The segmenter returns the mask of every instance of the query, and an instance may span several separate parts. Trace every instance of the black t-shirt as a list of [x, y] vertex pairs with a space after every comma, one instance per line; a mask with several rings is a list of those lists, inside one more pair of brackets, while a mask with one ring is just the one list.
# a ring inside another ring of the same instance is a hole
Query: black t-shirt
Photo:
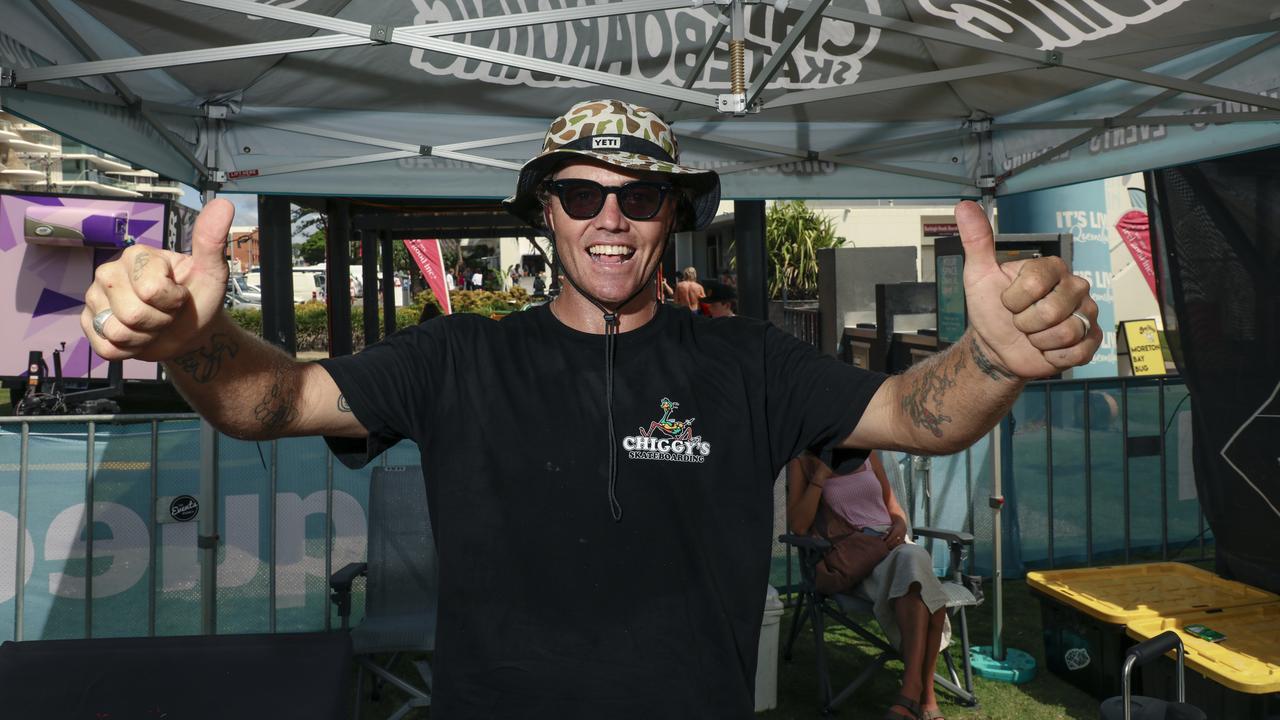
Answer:
[[752, 710], [757, 645], [771, 555], [773, 480], [783, 465], [805, 448], [830, 445], [849, 435], [884, 377], [838, 362], [766, 323], [740, 318], [712, 320], [664, 306], [651, 323], [617, 337], [614, 373], [614, 416], [618, 460], [617, 495], [624, 517], [615, 523], [609, 499], [604, 337], [571, 330], [542, 307], [495, 322], [475, 315], [450, 315], [399, 332], [355, 355], [322, 361], [371, 437], [355, 446], [330, 439], [342, 461], [356, 468], [404, 437], [419, 443], [439, 556], [440, 590], [433, 711], [435, 717], [612, 718], [750, 717]]

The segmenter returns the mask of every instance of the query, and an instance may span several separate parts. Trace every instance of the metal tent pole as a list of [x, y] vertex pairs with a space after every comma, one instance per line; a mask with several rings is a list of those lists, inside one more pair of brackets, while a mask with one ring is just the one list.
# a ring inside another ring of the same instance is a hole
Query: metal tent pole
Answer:
[[[989, 503], [992, 510], [993, 522], [993, 626], [992, 657], [998, 661], [1006, 659], [1002, 640], [1003, 624], [1003, 558], [1001, 513], [1004, 502], [1002, 483], [1002, 446], [1001, 427], [999, 423], [990, 433], [990, 452], [993, 460], [992, 489]], [[982, 198], [988, 221], [994, 227], [995, 196], [993, 188], [984, 188]], [[989, 143], [983, 143], [989, 147]]]
[[[216, 635], [217, 613], [218, 478], [217, 473], [218, 431], [206, 420], [202, 418], [200, 424], [199, 506], [197, 518], [197, 555], [200, 568], [201, 622], [201, 633], [205, 635]], [[221, 128], [218, 119], [205, 118], [205, 142], [206, 166], [216, 170], [218, 163], [218, 148]], [[214, 199], [216, 185], [207, 178], [201, 193], [202, 201], [206, 205]]]
[[[1030, 654], [1015, 648], [1005, 648], [1003, 641], [1003, 547], [1002, 512], [1005, 501], [1003, 493], [1006, 447], [1012, 440], [1005, 437], [1006, 423], [1011, 423], [1011, 415], [1006, 414], [990, 433], [990, 449], [993, 465], [991, 494], [989, 498], [993, 522], [992, 534], [993, 540], [992, 600], [993, 604], [992, 643], [991, 647], [973, 647], [970, 651], [971, 663], [976, 674], [989, 679], [1017, 684], [1026, 682], [1035, 677], [1036, 660]], [[992, 142], [991, 119], [984, 119], [974, 123], [980, 144], [978, 185], [982, 190], [982, 200], [987, 219], [994, 232], [996, 203], [995, 190], [998, 183]]]

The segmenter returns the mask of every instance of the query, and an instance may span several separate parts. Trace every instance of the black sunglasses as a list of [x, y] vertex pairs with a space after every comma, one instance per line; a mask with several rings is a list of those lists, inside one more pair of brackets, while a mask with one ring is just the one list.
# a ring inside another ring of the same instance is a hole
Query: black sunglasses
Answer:
[[550, 181], [545, 184], [548, 190], [559, 198], [562, 208], [569, 217], [576, 220], [586, 220], [594, 217], [601, 211], [609, 194], [616, 194], [620, 210], [625, 217], [639, 221], [652, 219], [660, 210], [667, 195], [674, 187], [668, 183], [640, 181], [627, 183], [620, 186], [604, 186], [594, 181], [583, 179], [563, 179]]

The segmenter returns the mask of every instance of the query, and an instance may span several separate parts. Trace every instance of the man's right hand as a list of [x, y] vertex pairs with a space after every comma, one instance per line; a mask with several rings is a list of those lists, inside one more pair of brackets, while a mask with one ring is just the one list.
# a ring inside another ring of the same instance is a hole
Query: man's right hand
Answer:
[[[151, 361], [168, 360], [191, 349], [201, 334], [222, 312], [228, 274], [225, 248], [234, 213], [233, 205], [225, 199], [215, 199], [205, 206], [195, 223], [191, 256], [137, 244], [125, 250], [120, 258], [97, 267], [93, 284], [87, 289], [81, 319], [82, 329], [97, 354], [107, 360], [134, 358]], [[93, 317], [106, 309], [113, 311], [102, 324], [101, 335], [93, 327]]]

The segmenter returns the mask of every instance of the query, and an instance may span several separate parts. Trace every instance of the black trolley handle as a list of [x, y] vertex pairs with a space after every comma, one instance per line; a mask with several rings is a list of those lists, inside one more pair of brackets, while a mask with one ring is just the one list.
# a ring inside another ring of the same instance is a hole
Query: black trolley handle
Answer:
[[1131, 648], [1127, 653], [1122, 669], [1123, 720], [1132, 720], [1130, 676], [1134, 666], [1142, 666], [1163, 655], [1170, 650], [1176, 650], [1176, 688], [1177, 702], [1185, 703], [1184, 666], [1184, 650], [1182, 641], [1177, 633], [1171, 630], [1162, 633]]

